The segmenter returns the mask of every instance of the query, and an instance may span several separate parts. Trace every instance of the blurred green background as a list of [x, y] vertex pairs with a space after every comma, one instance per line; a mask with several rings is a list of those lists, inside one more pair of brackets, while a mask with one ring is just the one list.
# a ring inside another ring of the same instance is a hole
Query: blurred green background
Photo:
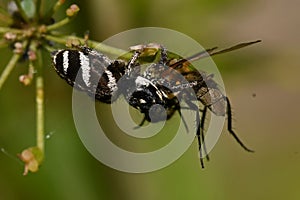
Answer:
[[[215, 57], [214, 60], [222, 74], [226, 89], [234, 110], [234, 127], [240, 137], [247, 145], [255, 150], [254, 154], [245, 152], [226, 131], [226, 126], [218, 143], [210, 154], [211, 161], [207, 162], [204, 170], [200, 169], [196, 140], [183, 156], [171, 165], [161, 170], [145, 174], [129, 174], [110, 169], [92, 157], [87, 151], [81, 142], [76, 131], [72, 117], [71, 99], [72, 89], [57, 76], [51, 64], [49, 55], [44, 56], [47, 61], [44, 66], [46, 101], [46, 132], [52, 136], [46, 142], [46, 159], [38, 173], [22, 176], [23, 167], [16, 159], [16, 154], [25, 148], [35, 143], [35, 91], [33, 86], [25, 87], [18, 82], [19, 75], [27, 71], [24, 64], [17, 66], [0, 92], [0, 147], [8, 153], [0, 153], [0, 199], [123, 199], [127, 200], [178, 199], [300, 199], [300, 163], [299, 108], [300, 94], [299, 77], [300, 67], [299, 63], [300, 25], [299, 14], [300, 1], [296, 0], [221, 0], [210, 1], [206, 0], [154, 0], [150, 1], [138, 0], [92, 0], [88, 1], [67, 1], [66, 6], [74, 2], [82, 8], [76, 19], [62, 31], [69, 33], [76, 33], [81, 36], [89, 29], [91, 39], [101, 41], [119, 32], [138, 27], [151, 26], [170, 28], [192, 37], [205, 47], [209, 48], [217, 45], [223, 47], [242, 41], [262, 39], [263, 43], [245, 49]], [[2, 71], [9, 59], [8, 49], [1, 49], [0, 71]], [[172, 119], [167, 125], [171, 126], [177, 121]], [[110, 107], [102, 105], [104, 110]], [[57, 14], [57, 19], [62, 18]]]

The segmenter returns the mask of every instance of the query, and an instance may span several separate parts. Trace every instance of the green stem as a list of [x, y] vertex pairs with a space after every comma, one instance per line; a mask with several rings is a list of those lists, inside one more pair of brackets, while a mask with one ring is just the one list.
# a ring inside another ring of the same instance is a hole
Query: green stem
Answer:
[[57, 1], [56, 3], [53, 7], [53, 14], [57, 12], [60, 7], [64, 4], [64, 1], [58, 0]]
[[21, 4], [20, 0], [15, 0], [15, 2], [22, 17], [25, 21], [25, 22], [29, 23], [29, 19], [24, 10]]
[[61, 27], [70, 22], [73, 18], [67, 17], [62, 20], [58, 22], [51, 25], [48, 25], [47, 27], [47, 31], [51, 31]]
[[42, 5], [41, 0], [36, 0], [36, 10], [35, 17], [36, 21], [38, 21], [42, 12]]
[[37, 146], [43, 153], [44, 151], [44, 93], [43, 82], [43, 78], [42, 76], [38, 76], [36, 79], [36, 97], [37, 121]]
[[[91, 47], [104, 53], [106, 53], [114, 55], [122, 55], [126, 53], [127, 53], [127, 51], [109, 46], [102, 43], [96, 42], [97, 41], [88, 40], [88, 46], [92, 46]], [[58, 43], [64, 45], [66, 45], [67, 42], [71, 40], [77, 40], [82, 44], [84, 44], [86, 42], [84, 38], [77, 37], [73, 36], [67, 36], [59, 37], [51, 35], [44, 35], [45, 39]]]
[[6, 67], [2, 73], [0, 77], [0, 91], [2, 87], [7, 78], [10, 74], [17, 62], [20, 58], [23, 55], [19, 54], [14, 54], [10, 60]]
[[19, 33], [23, 33], [23, 31], [18, 29], [16, 29], [5, 27], [0, 27], [0, 33], [7, 33], [8, 32], [17, 33], [15, 34]]
[[48, 12], [45, 16], [44, 18], [48, 20], [49, 19], [53, 16], [53, 14], [57, 12], [57, 11], [61, 6], [64, 2], [60, 1], [62, 0], [57, 0], [57, 2], [55, 4]]
[[38, 57], [39, 59], [37, 65], [38, 63], [39, 69], [39, 74], [36, 78], [36, 105], [37, 125], [36, 129], [37, 133], [37, 146], [41, 151], [44, 155], [44, 138], [45, 140], [44, 131], [44, 82], [43, 77], [41, 71], [40, 71], [42, 67], [41, 54], [39, 50], [39, 54]]

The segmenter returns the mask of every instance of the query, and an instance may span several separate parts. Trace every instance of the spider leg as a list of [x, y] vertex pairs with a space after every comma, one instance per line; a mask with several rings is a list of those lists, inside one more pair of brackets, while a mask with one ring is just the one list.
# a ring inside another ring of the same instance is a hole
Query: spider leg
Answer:
[[166, 65], [168, 59], [167, 54], [167, 50], [164, 46], [160, 45], [161, 53], [159, 64]]
[[228, 119], [227, 120], [228, 124], [227, 125], [227, 129], [229, 132], [235, 139], [240, 145], [242, 147], [247, 151], [250, 152], [254, 152], [254, 151], [246, 147], [243, 143], [238, 137], [235, 133], [232, 128], [232, 114], [230, 102], [228, 98], [229, 97], [224, 97], [226, 98], [227, 108], [227, 115]]
[[128, 62], [127, 67], [127, 74], [131, 72], [135, 65], [140, 55], [143, 50], [142, 48], [141, 50], [139, 50], [135, 51], [131, 58]]

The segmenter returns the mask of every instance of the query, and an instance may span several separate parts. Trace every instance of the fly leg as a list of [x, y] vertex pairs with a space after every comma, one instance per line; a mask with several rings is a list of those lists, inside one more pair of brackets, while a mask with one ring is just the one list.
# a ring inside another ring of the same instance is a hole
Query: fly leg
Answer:
[[243, 143], [238, 137], [233, 130], [232, 125], [232, 116], [231, 105], [229, 100], [226, 96], [225, 99], [226, 97], [227, 109], [227, 115], [228, 119], [227, 120], [228, 124], [227, 125], [227, 129], [229, 132], [235, 139], [240, 145], [242, 147], [247, 151], [250, 152], [254, 152], [254, 151], [245, 146]]
[[134, 127], [134, 129], [137, 129], [143, 126], [146, 120], [146, 119], [145, 115], [142, 121], [141, 121], [139, 125]]
[[208, 111], [207, 106], [204, 106], [203, 110], [201, 110], [202, 114], [201, 120], [199, 126], [199, 134], [201, 137], [201, 138], [203, 145], [203, 150], [205, 154], [207, 161], [209, 161], [209, 158], [207, 150], [205, 143], [204, 127], [206, 118], [207, 111], [207, 109]]
[[[193, 103], [191, 102], [187, 102], [188, 106], [189, 104], [190, 109], [196, 111], [196, 118], [197, 128], [196, 135], [197, 137], [199, 154], [201, 167], [204, 168], [203, 153], [204, 153], [206, 157], [208, 155], [207, 152], [205, 144], [205, 138], [203, 128], [204, 130], [204, 125], [207, 109], [207, 107], [204, 107], [204, 110], [201, 111], [202, 113], [202, 117], [200, 120], [200, 112], [199, 107]], [[209, 160], [208, 156], [207, 159], [208, 160]], [[203, 148], [202, 146], [203, 144]]]

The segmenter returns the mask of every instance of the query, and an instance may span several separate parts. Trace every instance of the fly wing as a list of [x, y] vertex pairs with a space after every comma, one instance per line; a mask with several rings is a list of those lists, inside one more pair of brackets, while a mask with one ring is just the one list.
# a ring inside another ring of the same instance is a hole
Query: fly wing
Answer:
[[225, 116], [225, 100], [224, 96], [218, 87], [217, 83], [213, 80], [212, 75], [208, 75], [204, 72], [199, 70], [195, 70], [191, 62], [207, 57], [232, 51], [251, 45], [262, 41], [260, 40], [250, 42], [240, 43], [231, 47], [220, 50], [216, 47], [200, 52], [187, 58], [183, 58], [176, 60], [174, 59], [169, 61], [169, 67], [170, 67], [169, 71], [175, 70], [184, 76], [186, 80], [190, 83], [196, 83], [192, 87], [196, 94], [197, 98], [202, 104], [206, 106], [214, 113], [219, 116]]
[[195, 54], [194, 55], [184, 59], [181, 59], [174, 63], [169, 66], [170, 67], [174, 69], [177, 69], [193, 61], [201, 59], [207, 57], [219, 54], [230, 52], [238, 49], [243, 48], [247, 46], [261, 42], [261, 40], [258, 40], [249, 42], [241, 43], [240, 43], [231, 47], [227, 48], [217, 51], [218, 47], [211, 48]]

